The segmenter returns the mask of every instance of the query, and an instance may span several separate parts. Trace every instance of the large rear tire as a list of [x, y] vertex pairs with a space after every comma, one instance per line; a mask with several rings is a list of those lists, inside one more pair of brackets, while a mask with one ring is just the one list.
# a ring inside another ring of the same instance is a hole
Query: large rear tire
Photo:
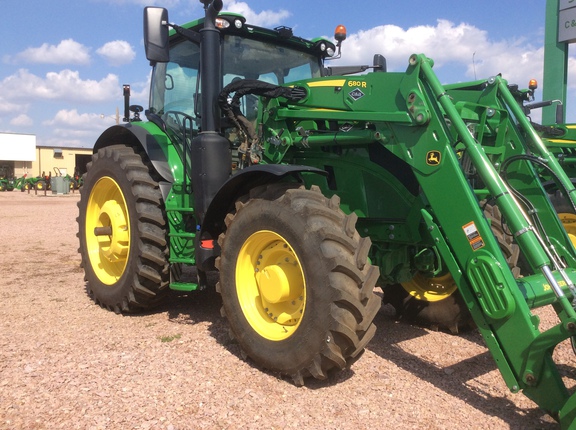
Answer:
[[[384, 301], [393, 305], [396, 311], [397, 318], [410, 322], [414, 322], [450, 330], [453, 334], [457, 334], [462, 326], [470, 325], [472, 321], [470, 313], [461, 297], [451, 273], [447, 272], [435, 277], [427, 277], [420, 273], [416, 274], [413, 279], [402, 284], [387, 285], [384, 289]], [[518, 245], [514, 243], [512, 236], [505, 231], [499, 207], [488, 204], [484, 204], [484, 214], [490, 222], [492, 230], [515, 278], [520, 275], [520, 269], [518, 263], [520, 252]]]
[[115, 312], [134, 312], [152, 307], [161, 301], [168, 289], [169, 278], [168, 251], [166, 237], [166, 225], [161, 194], [157, 182], [152, 179], [149, 169], [142, 156], [126, 145], [115, 145], [101, 149], [92, 156], [81, 192], [78, 215], [80, 252], [89, 294], [99, 305]]
[[373, 320], [380, 307], [380, 298], [373, 292], [379, 273], [377, 268], [367, 263], [367, 255], [372, 242], [367, 238], [361, 238], [355, 229], [356, 215], [346, 215], [340, 210], [338, 198], [326, 199], [315, 186], [312, 190], [290, 188], [283, 183], [258, 188], [237, 202], [235, 212], [228, 215], [226, 221], [227, 230], [218, 238], [222, 251], [216, 263], [220, 271], [220, 281], [216, 287], [223, 300], [222, 314], [229, 320], [232, 336], [237, 340], [244, 353], [260, 366], [292, 377], [296, 385], [302, 385], [307, 376], [325, 380], [329, 371], [345, 368], [358, 358], [375, 332]]

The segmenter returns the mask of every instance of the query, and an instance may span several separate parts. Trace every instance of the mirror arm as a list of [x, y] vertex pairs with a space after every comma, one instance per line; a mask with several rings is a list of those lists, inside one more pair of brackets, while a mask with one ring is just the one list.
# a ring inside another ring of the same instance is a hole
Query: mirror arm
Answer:
[[194, 31], [189, 29], [187, 29], [172, 23], [167, 24], [173, 28], [176, 32], [184, 37], [188, 40], [198, 44], [200, 43], [201, 39], [200, 33]]

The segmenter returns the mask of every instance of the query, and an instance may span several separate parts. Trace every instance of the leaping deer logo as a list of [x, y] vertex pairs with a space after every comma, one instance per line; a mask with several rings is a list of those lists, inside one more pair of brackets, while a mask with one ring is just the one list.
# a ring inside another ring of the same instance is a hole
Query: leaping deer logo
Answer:
[[438, 151], [429, 151], [427, 154], [426, 158], [426, 162], [427, 164], [432, 166], [436, 166], [440, 164], [441, 157], [441, 153]]

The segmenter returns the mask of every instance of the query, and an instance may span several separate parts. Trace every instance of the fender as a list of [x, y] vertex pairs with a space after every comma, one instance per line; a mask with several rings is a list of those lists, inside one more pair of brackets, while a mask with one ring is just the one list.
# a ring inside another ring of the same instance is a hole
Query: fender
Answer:
[[134, 146], [140, 146], [146, 153], [154, 168], [158, 173], [166, 182], [173, 183], [174, 179], [166, 156], [158, 142], [163, 139], [168, 143], [168, 139], [165, 135], [156, 125], [151, 122], [136, 122], [113, 126], [104, 131], [97, 140], [93, 149], [93, 153], [97, 153], [99, 149], [115, 144], [129, 143]]
[[298, 165], [287, 165], [263, 164], [261, 165], [254, 165], [239, 171], [224, 183], [210, 203], [204, 218], [204, 222], [200, 228], [200, 232], [197, 236], [196, 251], [196, 262], [199, 269], [207, 271], [211, 269], [213, 262], [208, 260], [215, 258], [219, 253], [219, 249], [203, 248], [200, 244], [205, 240], [216, 240], [225, 229], [224, 220], [226, 216], [234, 207], [235, 202], [239, 197], [248, 193], [250, 189], [264, 184], [276, 182], [290, 175], [296, 176], [301, 173], [312, 173], [327, 176], [327, 172], [314, 167]]

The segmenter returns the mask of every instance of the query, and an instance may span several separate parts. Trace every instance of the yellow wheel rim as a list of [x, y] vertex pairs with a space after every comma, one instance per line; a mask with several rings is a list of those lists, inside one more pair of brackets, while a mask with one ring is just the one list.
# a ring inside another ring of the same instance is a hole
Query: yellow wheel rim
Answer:
[[286, 240], [281, 236], [271, 231], [264, 230], [252, 234], [245, 242], [238, 255], [236, 270], [236, 286], [239, 303], [248, 322], [257, 333], [268, 340], [279, 341], [289, 338], [297, 329], [302, 319], [304, 313], [306, 300], [306, 291], [304, 275], [298, 258]]
[[93, 271], [101, 282], [106, 285], [112, 285], [117, 282], [124, 272], [128, 261], [130, 241], [129, 216], [125, 199], [121, 190], [117, 183], [109, 177], [101, 177], [91, 190], [86, 209], [86, 242], [88, 255]]
[[412, 280], [402, 283], [403, 288], [410, 294], [419, 300], [427, 301], [431, 302], [438, 301], [445, 299], [451, 295], [457, 290], [457, 286], [451, 274], [449, 273], [436, 277], [427, 277], [421, 273], [417, 273]]
[[569, 213], [559, 213], [558, 216], [564, 227], [573, 245], [576, 247], [576, 215]]

